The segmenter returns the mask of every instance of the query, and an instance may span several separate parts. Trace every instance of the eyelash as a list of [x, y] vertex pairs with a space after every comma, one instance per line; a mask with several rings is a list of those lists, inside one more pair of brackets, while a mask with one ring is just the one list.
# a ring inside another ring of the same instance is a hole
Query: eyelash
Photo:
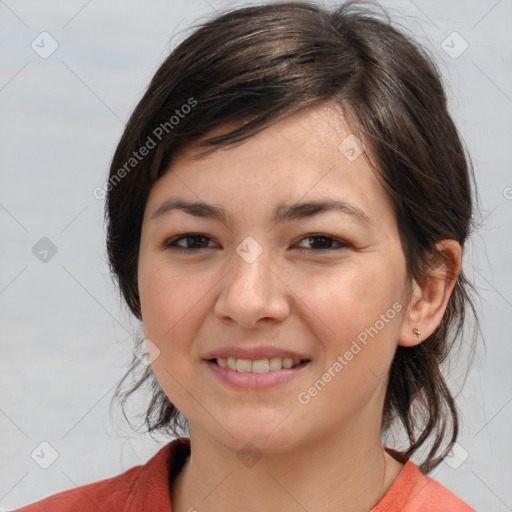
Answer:
[[[212, 239], [206, 235], [199, 233], [186, 233], [165, 242], [165, 248], [174, 251], [184, 253], [196, 252], [203, 249], [208, 249], [208, 247], [188, 248], [181, 247], [174, 245], [181, 240], [194, 237], [204, 237], [210, 240]], [[322, 238], [337, 243], [339, 247], [319, 249], [306, 249], [302, 248], [298, 250], [305, 250], [324, 251], [322, 252], [337, 250], [349, 247], [348, 243], [338, 239], [322, 233], [312, 233], [301, 238], [299, 242], [307, 239]]]

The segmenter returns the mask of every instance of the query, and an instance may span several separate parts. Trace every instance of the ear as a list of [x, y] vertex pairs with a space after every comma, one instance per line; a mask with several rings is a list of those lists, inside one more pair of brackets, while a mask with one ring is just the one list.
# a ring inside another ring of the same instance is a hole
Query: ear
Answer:
[[[429, 337], [440, 324], [461, 268], [462, 254], [461, 246], [457, 241], [450, 239], [439, 241], [435, 246], [438, 252], [434, 252], [430, 263], [431, 267], [428, 276], [421, 282], [413, 280], [410, 300], [405, 313], [402, 328], [398, 342], [400, 346], [409, 347], [417, 345]], [[413, 330], [415, 329], [420, 330], [421, 339]]]

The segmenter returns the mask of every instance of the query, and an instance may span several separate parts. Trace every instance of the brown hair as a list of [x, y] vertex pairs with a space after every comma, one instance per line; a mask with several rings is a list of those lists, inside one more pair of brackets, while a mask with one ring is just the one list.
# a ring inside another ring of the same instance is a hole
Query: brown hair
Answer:
[[[107, 248], [111, 271], [131, 312], [141, 320], [137, 280], [137, 265], [143, 214], [150, 188], [168, 170], [177, 151], [197, 141], [216, 126], [233, 124], [234, 130], [201, 142], [205, 154], [242, 140], [299, 109], [327, 102], [341, 106], [356, 126], [357, 133], [371, 153], [375, 170], [393, 200], [409, 275], [421, 281], [428, 275], [430, 257], [435, 253], [435, 243], [443, 239], [455, 239], [463, 246], [473, 226], [472, 169], [448, 109], [439, 71], [424, 49], [395, 27], [386, 16], [350, 1], [331, 11], [308, 2], [275, 3], [233, 10], [205, 23], [174, 49], [157, 71], [127, 125], [114, 156], [106, 189]], [[467, 307], [476, 315], [470, 296], [471, 285], [461, 270], [441, 324], [427, 340], [411, 348], [398, 347], [391, 366], [383, 414], [383, 433], [399, 418], [407, 434], [409, 447], [399, 453], [404, 461], [430, 440], [431, 447], [419, 468], [426, 473], [439, 464], [457, 439], [459, 422], [456, 405], [440, 370], [456, 339], [461, 338]], [[148, 432], [157, 431], [178, 435], [177, 427], [185, 428], [186, 420], [162, 392], [149, 365], [134, 386], [120, 394], [121, 385], [140, 363], [137, 357], [120, 383], [112, 400], [121, 397], [123, 406], [130, 395], [147, 381], [152, 385], [152, 398], [144, 417]], [[438, 455], [451, 419], [451, 436], [444, 451]]]

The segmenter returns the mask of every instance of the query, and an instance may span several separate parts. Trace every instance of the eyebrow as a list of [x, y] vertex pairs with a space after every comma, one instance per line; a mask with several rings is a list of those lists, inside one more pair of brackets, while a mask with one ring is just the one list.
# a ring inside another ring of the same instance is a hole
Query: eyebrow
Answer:
[[[276, 208], [273, 213], [272, 220], [277, 224], [298, 219], [306, 218], [314, 216], [324, 212], [332, 211], [336, 211], [353, 216], [369, 226], [375, 226], [374, 222], [361, 210], [355, 206], [341, 200], [316, 200], [288, 205], [281, 205]], [[191, 215], [198, 217], [214, 219], [227, 224], [227, 214], [221, 207], [201, 202], [191, 202], [181, 199], [173, 198], [163, 202], [155, 212], [151, 215], [151, 219], [155, 219], [167, 212], [175, 210], [179, 210]]]

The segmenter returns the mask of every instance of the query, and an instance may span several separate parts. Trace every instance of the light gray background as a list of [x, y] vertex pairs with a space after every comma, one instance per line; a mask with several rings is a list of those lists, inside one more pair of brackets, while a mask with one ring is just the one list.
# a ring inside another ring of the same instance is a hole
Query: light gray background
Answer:
[[[257, 3], [212, 0], [90, 1], [0, 1], [0, 131], [0, 221], [1, 225], [0, 266], [0, 509], [9, 510], [69, 488], [113, 476], [147, 460], [166, 442], [131, 432], [116, 410], [111, 423], [108, 406], [114, 387], [129, 362], [137, 324], [125, 313], [109, 277], [104, 248], [103, 202], [94, 198], [91, 191], [105, 182], [108, 166], [124, 125], [161, 60], [189, 31], [184, 29], [224, 7]], [[458, 400], [463, 422], [458, 455], [432, 475], [475, 508], [499, 512], [512, 510], [512, 375], [510, 368], [512, 317], [511, 240], [512, 199], [511, 149], [512, 119], [512, 44], [510, 32], [511, 0], [418, 0], [384, 1], [396, 21], [408, 27], [431, 50], [440, 65], [447, 84], [451, 110], [474, 159], [482, 206], [481, 228], [467, 248], [464, 263], [480, 294], [479, 306], [487, 352], [479, 338], [477, 358]], [[47, 469], [40, 468], [30, 455], [45, 440], [58, 452], [58, 459]], [[30, 47], [43, 30], [49, 32], [60, 46], [45, 60]], [[42, 237], [48, 237], [59, 251], [44, 264], [31, 251]], [[456, 391], [463, 382], [463, 355], [450, 375]], [[463, 48], [464, 40], [470, 45], [457, 59], [452, 56]]]

